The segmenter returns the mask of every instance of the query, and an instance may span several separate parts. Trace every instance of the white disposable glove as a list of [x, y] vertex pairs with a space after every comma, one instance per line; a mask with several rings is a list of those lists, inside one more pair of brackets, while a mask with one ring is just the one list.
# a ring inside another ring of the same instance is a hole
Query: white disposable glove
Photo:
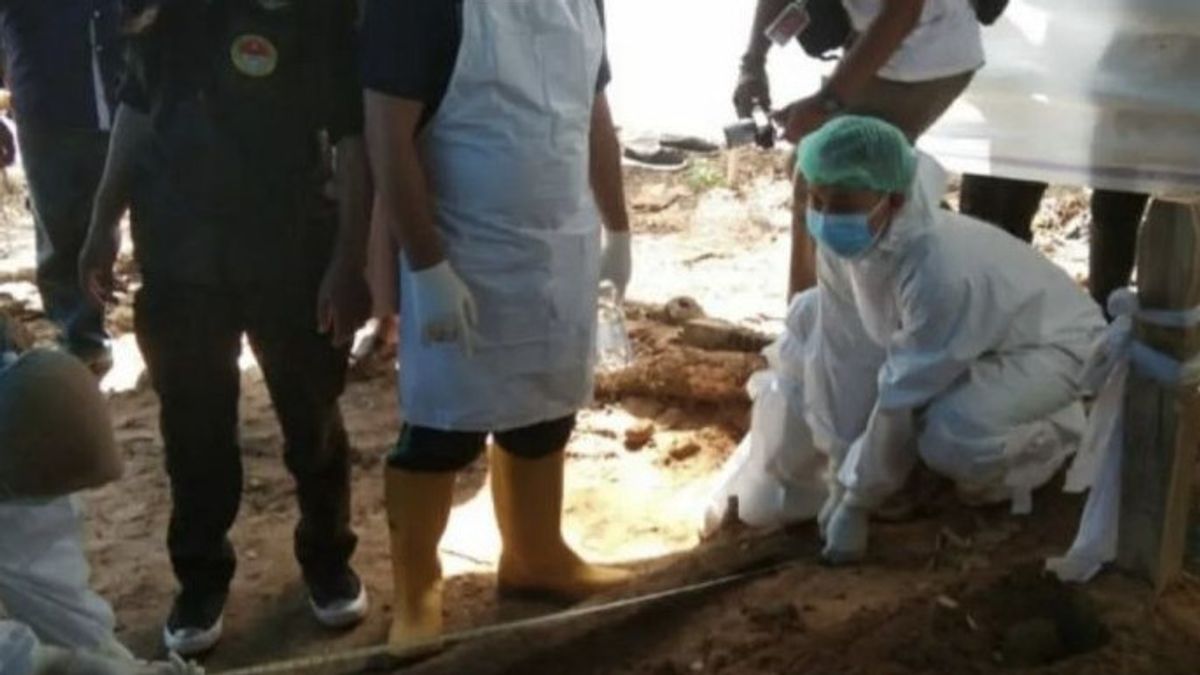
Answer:
[[478, 322], [475, 301], [469, 289], [446, 260], [432, 267], [412, 273], [412, 279], [415, 304], [415, 318], [424, 344], [459, 342], [469, 357], [473, 352], [473, 331]]
[[616, 287], [618, 298], [623, 300], [632, 275], [631, 233], [627, 231], [621, 232], [605, 230], [605, 241], [601, 258], [601, 281], [610, 281]]
[[821, 556], [826, 562], [837, 565], [858, 562], [865, 556], [868, 542], [869, 518], [869, 509], [852, 505], [843, 499], [830, 518], [826, 532], [826, 545]]

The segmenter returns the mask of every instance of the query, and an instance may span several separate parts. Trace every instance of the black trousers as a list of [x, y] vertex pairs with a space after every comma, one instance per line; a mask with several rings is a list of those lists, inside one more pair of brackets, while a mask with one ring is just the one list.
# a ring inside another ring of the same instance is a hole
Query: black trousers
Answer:
[[284, 462], [296, 481], [300, 518], [295, 533], [295, 554], [309, 584], [345, 571], [357, 541], [350, 527], [350, 478], [347, 437], [337, 402], [344, 388], [347, 353], [316, 331], [316, 285], [294, 284], [238, 288], [213, 288], [147, 278], [135, 302], [137, 338], [161, 405], [161, 426], [173, 500], [168, 537], [171, 563], [185, 593], [225, 593], [235, 570], [236, 558], [227, 535], [239, 509], [244, 478], [238, 443], [238, 407], [240, 376], [237, 361], [243, 334], [247, 335], [260, 365], [284, 435]]
[[[1138, 233], [1149, 199], [1148, 195], [1106, 190], [1094, 190], [1091, 202], [1091, 252], [1089, 266], [1089, 286], [1092, 297], [1104, 307], [1111, 292], [1129, 284], [1135, 264]], [[963, 176], [960, 209], [963, 213], [997, 225], [1011, 234], [1028, 242], [1033, 238], [1032, 223], [1047, 188], [1046, 183], [967, 174]]]
[[[484, 452], [489, 434], [485, 432], [468, 432], [446, 431], [423, 427], [406, 425], [402, 428], [400, 438], [388, 457], [389, 467], [415, 472], [455, 472], [465, 469]], [[576, 414], [566, 417], [516, 429], [491, 434], [497, 444], [507, 452], [525, 459], [536, 460], [564, 450], [576, 426]]]

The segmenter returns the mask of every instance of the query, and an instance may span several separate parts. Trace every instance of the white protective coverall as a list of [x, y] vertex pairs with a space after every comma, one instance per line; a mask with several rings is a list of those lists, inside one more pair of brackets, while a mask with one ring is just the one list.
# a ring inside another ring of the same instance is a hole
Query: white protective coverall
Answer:
[[923, 157], [907, 203], [877, 246], [861, 259], [844, 260], [820, 251], [820, 345], [811, 351], [805, 374], [809, 421], [819, 442], [830, 450], [848, 504], [872, 509], [901, 488], [918, 458], [939, 473], [955, 481], [963, 497], [990, 502], [1013, 498], [1015, 511], [1028, 512], [1030, 492], [1048, 480], [1077, 445], [1085, 424], [1077, 379], [1092, 342], [1105, 325], [1099, 308], [1067, 274], [1028, 246], [992, 226], [937, 208], [945, 189], [945, 174], [930, 158]]
[[[464, 6], [462, 48], [447, 94], [423, 133], [422, 143], [438, 228], [449, 263], [468, 286], [479, 312], [473, 355], [468, 356], [458, 343], [424, 344], [416, 320], [402, 324], [400, 398], [407, 423], [447, 431], [488, 432], [521, 428], [572, 415], [591, 400], [600, 262], [601, 221], [589, 181], [590, 132], [596, 81], [603, 60], [604, 38], [598, 9], [594, 0], [551, 0], [519, 3], [470, 0]], [[410, 315], [415, 300], [410, 268], [402, 264], [402, 315]], [[537, 49], [527, 49], [529, 40], [537, 40]]]
[[80, 510], [75, 497], [61, 497], [49, 500], [0, 501], [0, 615], [6, 615], [9, 620], [0, 620], [0, 674], [19, 673], [32, 665], [33, 653], [39, 644], [72, 650], [91, 651], [132, 661], [132, 656], [116, 640], [113, 633], [114, 617], [110, 605], [90, 589], [89, 568], [82, 548]]

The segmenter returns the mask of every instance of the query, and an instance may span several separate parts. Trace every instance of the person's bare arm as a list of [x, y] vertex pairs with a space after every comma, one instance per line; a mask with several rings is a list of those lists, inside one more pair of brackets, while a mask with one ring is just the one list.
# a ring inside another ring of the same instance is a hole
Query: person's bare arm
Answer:
[[367, 242], [369, 235], [370, 214], [373, 197], [365, 143], [362, 136], [351, 136], [339, 140], [335, 147], [335, 180], [339, 212], [339, 233], [335, 248], [335, 259], [351, 268], [361, 269], [365, 267]]
[[411, 314], [406, 314], [405, 321], [414, 321], [425, 345], [458, 342], [468, 357], [473, 354], [474, 332], [478, 322], [478, 312], [471, 290], [447, 260], [434, 218], [434, 204], [427, 177], [420, 159], [415, 136], [425, 107], [423, 103], [389, 96], [368, 89], [365, 96], [369, 154], [376, 186], [392, 228], [393, 235], [407, 259], [411, 272], [405, 283], [410, 283], [414, 300]]
[[761, 63], [766, 59], [772, 44], [765, 34], [766, 30], [792, 0], [758, 0], [748, 45], [744, 57], [744, 63], [748, 60], [755, 60]]
[[370, 163], [376, 187], [392, 228], [393, 237], [403, 251], [412, 269], [418, 271], [432, 267], [443, 261], [445, 257], [440, 238], [435, 227], [433, 203], [426, 175], [420, 160], [415, 136], [425, 107], [421, 102], [398, 98], [368, 90], [365, 95], [365, 106]]
[[859, 36], [820, 92], [795, 102], [775, 114], [775, 119], [785, 125], [784, 138], [794, 143], [823, 124], [830, 118], [830, 96], [838, 106], [853, 105], [860, 94], [887, 63], [918, 24], [927, 0], [885, 0], [882, 11], [863, 34]]
[[905, 40], [918, 25], [926, 0], [885, 0], [882, 11], [841, 60], [825, 87], [842, 103], [852, 103], [855, 98], [890, 60]]
[[144, 149], [152, 133], [152, 122], [149, 115], [123, 103], [117, 110], [110, 138], [108, 153], [93, 205], [90, 225], [78, 262], [79, 282], [86, 297], [96, 306], [101, 306], [111, 298], [114, 284], [113, 271], [120, 244], [120, 219], [130, 204], [137, 156]]
[[757, 104], [769, 110], [771, 106], [770, 85], [766, 70], [766, 58], [772, 44], [765, 34], [766, 29], [785, 7], [790, 0], [758, 0], [748, 45], [740, 64], [738, 80], [733, 97], [734, 106], [739, 117], [744, 118], [749, 117]]
[[612, 232], [629, 232], [630, 226], [621, 168], [621, 150], [610, 108], [605, 93], [599, 93], [594, 104], [590, 135], [590, 181], [605, 228]]
[[116, 231], [122, 215], [129, 205], [131, 197], [133, 175], [137, 155], [145, 145], [152, 131], [150, 116], [127, 105], [121, 105], [117, 111], [110, 137], [109, 148], [104, 169], [94, 202], [91, 225], [101, 233], [111, 233]]
[[338, 205], [338, 232], [331, 261], [322, 280], [317, 299], [317, 330], [330, 336], [334, 346], [348, 345], [356, 332], [370, 316], [370, 294], [365, 281], [366, 253], [372, 198], [364, 140], [360, 134], [341, 137], [335, 145], [334, 179]]

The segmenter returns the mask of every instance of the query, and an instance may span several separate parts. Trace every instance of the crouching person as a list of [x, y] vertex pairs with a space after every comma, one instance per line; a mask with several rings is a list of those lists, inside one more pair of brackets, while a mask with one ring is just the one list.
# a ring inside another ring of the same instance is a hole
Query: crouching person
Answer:
[[839, 387], [874, 391], [874, 405], [862, 431], [836, 467], [833, 493], [821, 515], [826, 559], [834, 563], [860, 560], [867, 548], [869, 513], [902, 487], [918, 460], [956, 483], [960, 498], [969, 503], [993, 503], [1012, 499], [1015, 511], [1028, 511], [1031, 491], [1050, 479], [1077, 444], [1084, 421], [1077, 378], [1091, 343], [1104, 324], [1099, 307], [1057, 266], [1013, 237], [971, 219], [935, 208], [944, 185], [944, 177], [931, 161], [921, 159], [901, 131], [880, 120], [849, 116], [834, 120], [804, 141], [798, 154], [798, 168], [811, 185], [807, 223], [822, 255], [820, 284], [848, 284], [857, 312], [855, 328], [883, 351], [882, 365], [870, 382], [841, 381]]
[[103, 485], [119, 477], [122, 469], [105, 404], [97, 389], [95, 379], [85, 366], [67, 353], [37, 349], [19, 356], [6, 339], [5, 318], [0, 315], [0, 673], [7, 675], [139, 675], [198, 672], [178, 662], [153, 664], [140, 663], [114, 638], [114, 615], [108, 603], [91, 590], [81, 538], [81, 511], [73, 492]]

